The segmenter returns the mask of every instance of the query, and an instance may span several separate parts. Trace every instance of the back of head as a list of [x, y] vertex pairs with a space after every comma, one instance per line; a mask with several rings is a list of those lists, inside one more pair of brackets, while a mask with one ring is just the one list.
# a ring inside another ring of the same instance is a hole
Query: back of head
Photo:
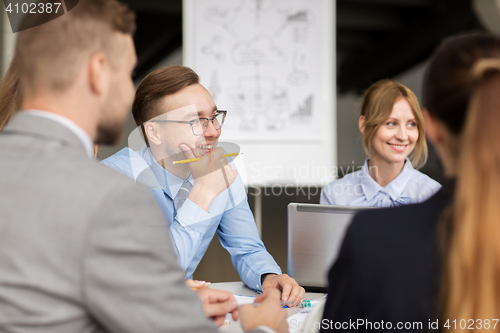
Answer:
[[75, 80], [78, 72], [94, 53], [103, 52], [113, 62], [116, 52], [121, 52], [116, 47], [112, 35], [116, 33], [133, 34], [135, 27], [135, 15], [116, 0], [81, 0], [71, 11], [49, 22], [41, 24], [46, 18], [42, 15], [27, 15], [21, 25], [31, 27], [18, 33], [16, 44], [16, 64], [21, 84], [25, 93], [30, 94], [36, 93], [41, 89], [54, 93], [64, 92]]
[[481, 59], [500, 59], [500, 37], [491, 34], [481, 33], [475, 33], [448, 38], [437, 48], [430, 60], [424, 76], [422, 105], [433, 115], [443, 122], [453, 134], [458, 135], [463, 128], [471, 95], [475, 89], [477, 82], [472, 70], [477, 61]]
[[411, 108], [417, 124], [419, 135], [415, 148], [410, 157], [411, 162], [416, 169], [425, 164], [427, 157], [427, 146], [425, 138], [425, 133], [423, 117], [416, 97], [410, 89], [400, 83], [393, 80], [385, 79], [377, 82], [368, 88], [364, 93], [361, 100], [360, 112], [360, 116], [364, 116], [363, 135], [363, 144], [365, 151], [368, 155], [373, 151], [372, 140], [377, 130], [390, 116], [395, 103], [401, 98], [405, 98], [408, 102]]
[[454, 37], [446, 40], [437, 50], [431, 60], [424, 79], [424, 104], [432, 115], [441, 121], [456, 138], [458, 149], [457, 185], [449, 216], [443, 219], [445, 233], [444, 244], [445, 253], [441, 301], [443, 319], [472, 318], [476, 319], [497, 318], [500, 313], [500, 224], [498, 220], [500, 213], [500, 206], [497, 201], [500, 196], [500, 138], [497, 126], [500, 121], [500, 37], [488, 34], [473, 34]]

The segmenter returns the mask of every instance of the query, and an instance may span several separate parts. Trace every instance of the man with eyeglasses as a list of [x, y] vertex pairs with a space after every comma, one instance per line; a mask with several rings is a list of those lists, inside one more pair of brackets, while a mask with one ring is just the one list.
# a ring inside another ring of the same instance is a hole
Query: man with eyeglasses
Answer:
[[[237, 172], [222, 155], [226, 152], [217, 145], [227, 112], [216, 107], [209, 92], [199, 82], [198, 75], [188, 67], [173, 66], [159, 69], [146, 76], [137, 89], [132, 110], [135, 121], [140, 128], [147, 144], [138, 152], [126, 147], [114, 155], [102, 161], [102, 163], [123, 173], [149, 188], [160, 205], [167, 220], [178, 255], [180, 265], [186, 272], [186, 278], [190, 279], [217, 231], [222, 246], [230, 252], [232, 262], [242, 281], [250, 288], [259, 291], [271, 288], [282, 290], [282, 300], [298, 304], [304, 295], [304, 289], [286, 274], [281, 274], [281, 270], [260, 240], [242, 181]], [[198, 162], [177, 164], [172, 162], [199, 157]]]

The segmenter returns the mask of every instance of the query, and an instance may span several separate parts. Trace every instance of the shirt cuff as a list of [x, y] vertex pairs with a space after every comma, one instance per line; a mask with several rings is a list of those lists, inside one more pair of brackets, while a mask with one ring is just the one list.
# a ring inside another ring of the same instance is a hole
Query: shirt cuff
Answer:
[[265, 273], [261, 275], [261, 285], [262, 285], [264, 281], [267, 276], [272, 274], [275, 275], [279, 275], [275, 273]]
[[266, 274], [274, 274], [278, 275], [282, 274], [281, 270], [278, 266], [274, 268], [271, 266], [266, 266], [268, 267], [261, 270], [262, 271], [266, 273], [257, 274], [253, 275], [250, 280], [246, 280], [246, 279], [243, 281], [249, 288], [258, 292], [262, 292], [262, 276]]
[[177, 211], [177, 217], [176, 215], [177, 220], [180, 224], [184, 226], [188, 226], [197, 223], [206, 221], [212, 218], [211, 214], [202, 209], [188, 198], [187, 198], [180, 210]]
[[256, 333], [260, 332], [267, 333], [277, 333], [274, 330], [266, 326], [262, 325], [258, 326], [254, 329], [248, 332], [249, 333]]

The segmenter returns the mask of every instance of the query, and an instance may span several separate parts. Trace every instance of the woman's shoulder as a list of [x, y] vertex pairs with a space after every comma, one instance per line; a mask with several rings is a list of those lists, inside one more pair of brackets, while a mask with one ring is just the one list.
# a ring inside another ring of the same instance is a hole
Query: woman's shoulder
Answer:
[[412, 170], [413, 174], [411, 178], [411, 181], [422, 186], [426, 186], [432, 188], [438, 189], [441, 188], [441, 184], [427, 175], [418, 170], [414, 169]]
[[416, 202], [421, 202], [426, 200], [432, 196], [441, 189], [442, 186], [438, 182], [427, 175], [417, 170], [412, 170], [412, 175], [409, 183], [406, 189], [407, 194], [414, 198]]
[[343, 177], [331, 182], [324, 187], [326, 188], [330, 188], [336, 186], [353, 186], [357, 184], [359, 184], [359, 179], [363, 177], [364, 174], [362, 170], [358, 170], [348, 174]]
[[360, 178], [363, 177], [363, 173], [362, 169], [357, 171], [353, 172], [346, 175], [342, 178], [336, 180], [324, 186], [321, 193], [320, 204], [339, 205], [349, 205], [351, 201], [358, 197], [362, 195], [362, 191], [363, 190], [356, 188], [360, 186]]

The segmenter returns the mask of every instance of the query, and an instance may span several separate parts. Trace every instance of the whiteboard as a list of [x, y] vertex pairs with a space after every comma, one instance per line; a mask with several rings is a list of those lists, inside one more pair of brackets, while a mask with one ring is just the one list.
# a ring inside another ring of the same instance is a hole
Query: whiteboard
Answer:
[[336, 126], [335, 93], [334, 18], [335, 2], [331, 0], [184, 0], [183, 53], [183, 63], [197, 72], [203, 85], [209, 90], [218, 108], [229, 110], [220, 140], [240, 145], [244, 163], [244, 183], [249, 186], [270, 186], [277, 184], [294, 186], [309, 185], [324, 185], [336, 177]]

